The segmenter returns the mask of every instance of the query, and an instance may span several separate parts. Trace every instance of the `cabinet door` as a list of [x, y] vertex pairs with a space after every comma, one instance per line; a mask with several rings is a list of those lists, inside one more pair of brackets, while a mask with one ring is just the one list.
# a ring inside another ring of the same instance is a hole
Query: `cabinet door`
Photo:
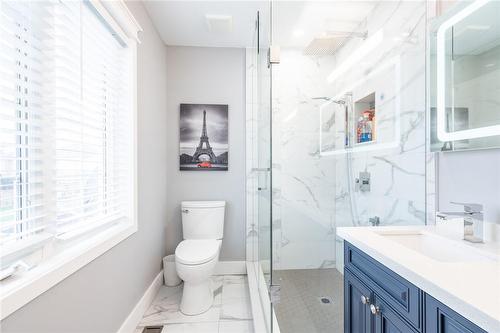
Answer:
[[417, 333], [417, 331], [407, 322], [400, 316], [386, 303], [375, 294], [375, 301], [370, 309], [372, 314], [375, 318], [375, 325], [374, 333]]
[[372, 291], [349, 271], [345, 269], [344, 278], [344, 333], [372, 333], [372, 323], [373, 317], [370, 311], [370, 302], [373, 297]]
[[344, 264], [349, 270], [364, 282], [366, 281], [368, 287], [376, 294], [383, 298], [385, 302], [406, 320], [412, 324], [416, 329], [421, 330], [422, 326], [422, 297], [420, 289], [360, 250], [356, 248], [347, 242], [345, 242], [345, 249]]
[[426, 333], [488, 333], [480, 328], [448, 307], [438, 301], [429, 295], [425, 295], [425, 321]]

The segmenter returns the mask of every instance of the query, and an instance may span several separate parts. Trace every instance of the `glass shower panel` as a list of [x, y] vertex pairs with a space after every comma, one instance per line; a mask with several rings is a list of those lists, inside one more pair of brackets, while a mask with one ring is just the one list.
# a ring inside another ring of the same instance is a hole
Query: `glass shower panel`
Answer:
[[273, 305], [281, 332], [343, 332], [343, 240], [336, 235], [336, 228], [348, 226], [406, 225], [425, 224], [426, 211], [425, 92], [426, 30], [426, 1], [332, 2], [276, 2], [273, 29], [276, 44], [281, 46], [280, 64], [272, 69], [273, 120], [272, 125], [272, 285], [281, 284], [281, 302]]
[[257, 141], [258, 151], [257, 155], [258, 167], [257, 171], [258, 175], [258, 224], [259, 244], [258, 259], [262, 273], [258, 278], [265, 279], [259, 284], [266, 289], [261, 291], [267, 294], [270, 283], [271, 263], [271, 167], [271, 120], [270, 97], [270, 77], [267, 59], [267, 53], [269, 45], [263, 45], [264, 40], [261, 39], [265, 30], [266, 25], [261, 21], [261, 13], [259, 16], [259, 43], [258, 52], [256, 58], [258, 103], [257, 120]]
[[251, 138], [247, 157], [251, 162], [248, 187], [248, 199], [251, 221], [251, 227], [247, 239], [249, 261], [253, 261], [261, 301], [263, 305], [264, 317], [267, 331], [271, 332], [272, 307], [269, 302], [268, 292], [271, 280], [271, 197], [272, 193], [271, 186], [271, 107], [270, 103], [271, 91], [271, 80], [267, 57], [269, 46], [269, 9], [263, 7], [257, 14], [252, 48], [247, 51], [248, 76], [247, 83], [251, 85], [249, 91], [251, 96], [246, 105], [251, 111], [247, 120], [248, 137]]
[[271, 70], [268, 61], [268, 53], [270, 46], [270, 33], [269, 26], [270, 14], [268, 10], [259, 13], [259, 41], [257, 59], [257, 67], [258, 111], [258, 157], [259, 176], [258, 180], [259, 230], [259, 266], [263, 273], [259, 275], [259, 291], [262, 295], [261, 299], [265, 299], [268, 303], [264, 307], [266, 324], [269, 332], [272, 332], [272, 307], [267, 300], [269, 296], [269, 288], [271, 283], [272, 261], [271, 239], [272, 239], [271, 229], [272, 205], [272, 172], [271, 168], [272, 162], [271, 139], [272, 124], [271, 113]]

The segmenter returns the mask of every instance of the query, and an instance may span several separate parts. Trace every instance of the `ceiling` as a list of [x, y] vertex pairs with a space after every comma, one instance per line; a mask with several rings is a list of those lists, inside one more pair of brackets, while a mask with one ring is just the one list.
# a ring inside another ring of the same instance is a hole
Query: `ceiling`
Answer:
[[[149, 1], [145, 0], [144, 4], [156, 27], [163, 41], [168, 45], [215, 47], [247, 47], [252, 45], [254, 34], [257, 11], [268, 12], [269, 1], [191, 1], [187, 0], [181, 1]], [[232, 16], [232, 31], [210, 32], [205, 15]]]
[[[255, 37], [255, 27], [256, 13], [260, 10], [261, 34], [261, 38], [267, 36], [269, 17], [269, 1], [241, 1], [237, 0], [227, 1], [212, 1], [208, 0], [194, 1], [187, 0], [181, 1], [173, 1], [169, 0], [159, 1], [143, 0], [146, 8], [164, 42], [168, 45], [197, 46], [210, 47], [251, 47]], [[283, 47], [305, 47], [315, 38], [323, 36], [330, 31], [351, 31], [355, 30], [375, 6], [377, 2], [373, 1], [278, 1], [274, 0], [274, 43]], [[232, 31], [210, 32], [205, 15], [232, 16]]]

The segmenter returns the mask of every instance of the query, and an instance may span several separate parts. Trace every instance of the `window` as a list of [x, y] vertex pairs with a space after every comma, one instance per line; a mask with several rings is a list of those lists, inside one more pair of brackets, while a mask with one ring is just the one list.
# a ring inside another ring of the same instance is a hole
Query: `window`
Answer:
[[[11, 271], [20, 259], [25, 267], [37, 267], [81, 245], [114, 229], [119, 230], [135, 225], [135, 81], [135, 40], [123, 31], [112, 15], [120, 10], [139, 28], [122, 3], [105, 6], [97, 1], [42, 1], [38, 2], [2, 1], [0, 5], [0, 173], [0, 244], [2, 248], [1, 272]], [[10, 283], [7, 278], [1, 285]]]

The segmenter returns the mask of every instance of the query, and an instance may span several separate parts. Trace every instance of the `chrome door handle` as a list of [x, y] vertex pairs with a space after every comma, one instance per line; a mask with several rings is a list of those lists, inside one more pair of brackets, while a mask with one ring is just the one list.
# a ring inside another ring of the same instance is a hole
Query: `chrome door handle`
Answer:
[[363, 295], [362, 294], [361, 299], [362, 304], [366, 305], [370, 304], [370, 298]]
[[371, 304], [370, 306], [370, 310], [373, 315], [378, 315], [380, 313], [380, 309], [379, 307], [374, 305], [375, 304]]

